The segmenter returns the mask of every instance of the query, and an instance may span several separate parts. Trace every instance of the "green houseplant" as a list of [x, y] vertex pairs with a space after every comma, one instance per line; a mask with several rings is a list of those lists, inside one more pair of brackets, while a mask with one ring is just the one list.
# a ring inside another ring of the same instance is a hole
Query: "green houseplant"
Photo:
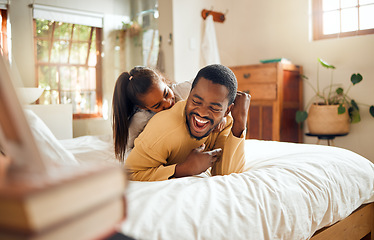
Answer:
[[[350, 79], [351, 83], [346, 91], [340, 86], [333, 83], [333, 73], [336, 67], [327, 63], [323, 60], [319, 58], [318, 60], [317, 81], [317, 87], [315, 87], [309, 82], [307, 77], [303, 76], [307, 84], [314, 90], [315, 94], [311, 100], [307, 103], [306, 109], [310, 109], [310, 107], [315, 106], [333, 106], [337, 106], [335, 111], [337, 115], [342, 115], [346, 114], [348, 118], [350, 123], [358, 123], [361, 119], [360, 114], [360, 110], [358, 105], [363, 105], [370, 106], [362, 103], [358, 104], [355, 100], [348, 96], [349, 91], [351, 87], [357, 84], [363, 80], [362, 74], [356, 73], [352, 74]], [[331, 71], [331, 77], [329, 85], [321, 91], [319, 84], [319, 69], [320, 65], [325, 68]], [[308, 115], [307, 111], [297, 111], [296, 115], [296, 119], [297, 123], [301, 123], [307, 119]], [[370, 115], [374, 117], [374, 107], [372, 104], [369, 108]]]

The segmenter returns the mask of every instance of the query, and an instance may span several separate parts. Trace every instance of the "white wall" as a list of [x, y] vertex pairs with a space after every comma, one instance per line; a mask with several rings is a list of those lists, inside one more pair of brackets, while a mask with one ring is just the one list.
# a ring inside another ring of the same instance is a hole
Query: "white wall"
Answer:
[[165, 58], [164, 57], [165, 70], [165, 76], [171, 80], [175, 80], [174, 69], [174, 49], [173, 28], [173, 0], [159, 0], [159, 17], [158, 21], [159, 27], [159, 33], [162, 38], [161, 48], [159, 48], [163, 51]]
[[[159, 0], [160, 17], [159, 22], [165, 55], [166, 70], [170, 78], [180, 81], [194, 78], [199, 69], [203, 66], [201, 59], [200, 46], [204, 22], [201, 16], [201, 12], [203, 8], [226, 13], [226, 22], [215, 24], [222, 64], [229, 66], [259, 63], [259, 59], [285, 57], [304, 67], [304, 74], [308, 76], [312, 82], [316, 80], [316, 60], [319, 56], [337, 67], [335, 74], [336, 81], [348, 83], [351, 72], [360, 72], [364, 77], [364, 81], [350, 90], [351, 95], [359, 102], [374, 104], [374, 35], [362, 36], [338, 39], [315, 41], [310, 40], [309, 1], [285, 0], [281, 1], [273, 0], [260, 1], [250, 0]], [[115, 0], [83, 0], [79, 1], [71, 0], [34, 0], [35, 3], [89, 11], [103, 13], [105, 17], [104, 24], [103, 94], [104, 101], [108, 102], [109, 110], [115, 81], [120, 72], [126, 70], [124, 65], [118, 64], [118, 54], [114, 52], [115, 38], [111, 31], [119, 28], [118, 16], [130, 16], [129, 1]], [[28, 5], [32, 1], [24, 0], [11, 0], [10, 17], [12, 32], [13, 55], [19, 70], [19, 74], [25, 86], [34, 86], [35, 82], [34, 65], [34, 52], [32, 28], [32, 12]], [[362, 123], [353, 125], [349, 135], [335, 140], [337, 146], [353, 150], [374, 161], [374, 120], [369, 116], [367, 107], [361, 107]], [[74, 120], [74, 136], [107, 133], [110, 129], [110, 119]], [[304, 94], [306, 102], [313, 94], [312, 90], [306, 85]], [[305, 143], [316, 143], [315, 139], [305, 137]], [[173, 34], [172, 45], [167, 43], [169, 33]]]
[[107, 104], [109, 119], [102, 119], [74, 120], [73, 125], [73, 137], [90, 134], [94, 135], [99, 134], [110, 133], [111, 129], [110, 120], [110, 114], [112, 95], [115, 81], [121, 71], [125, 71], [125, 64], [118, 64], [118, 55], [114, 49], [116, 37], [112, 30], [121, 29], [121, 21], [123, 17], [130, 16], [129, 0], [82, 0], [78, 1], [74, 0], [37, 0], [33, 1], [25, 0], [10, 0], [9, 15], [12, 33], [11, 37], [13, 60], [18, 70], [21, 79], [25, 87], [35, 86], [35, 74], [34, 51], [32, 13], [32, 9], [27, 6], [31, 3], [40, 4], [71, 9], [98, 13], [104, 15], [104, 36], [103, 47], [104, 51], [103, 66], [103, 102]]
[[[310, 14], [309, 1], [286, 0], [282, 1], [274, 0], [259, 1], [251, 0], [237, 0], [233, 1], [217, 0], [193, 0], [185, 1], [173, 0], [174, 57], [175, 77], [178, 82], [195, 76], [201, 65], [200, 47], [202, 32], [203, 20], [200, 14], [203, 8], [226, 13], [226, 19], [225, 23], [215, 23], [217, 37], [222, 64], [229, 66], [248, 64], [257, 64], [262, 59], [285, 57], [289, 59], [294, 63], [303, 66], [305, 74], [313, 84], [316, 79], [317, 58], [321, 57], [338, 68], [335, 72], [334, 79], [348, 87], [351, 73], [360, 72], [365, 79], [350, 90], [350, 95], [358, 102], [374, 105], [374, 35], [359, 36], [346, 38], [315, 41], [310, 40]], [[352, 150], [368, 158], [374, 162], [374, 119], [368, 114], [368, 107], [361, 106], [361, 123], [353, 124], [348, 136], [334, 139], [336, 146]], [[308, 101], [313, 94], [312, 90], [304, 84], [304, 102]], [[189, 48], [189, 42], [190, 38], [195, 38], [198, 45], [195, 50]], [[316, 143], [316, 139], [305, 137], [304, 142], [309, 143]], [[326, 86], [327, 82], [321, 81], [321, 87]]]

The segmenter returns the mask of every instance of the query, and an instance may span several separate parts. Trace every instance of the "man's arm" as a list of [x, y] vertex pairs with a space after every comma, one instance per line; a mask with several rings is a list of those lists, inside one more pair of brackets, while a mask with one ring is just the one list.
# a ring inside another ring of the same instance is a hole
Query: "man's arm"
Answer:
[[223, 150], [222, 158], [213, 165], [212, 170], [212, 175], [227, 175], [233, 173], [238, 173], [246, 171], [245, 164], [245, 131], [250, 102], [250, 95], [242, 92], [238, 92], [234, 104], [232, 108], [231, 113], [233, 120], [232, 127], [228, 133], [227, 127], [222, 131], [217, 138], [216, 143], [214, 147], [221, 147]]
[[178, 163], [175, 168], [175, 172], [173, 176], [171, 176], [177, 178], [182, 177], [191, 176], [199, 174], [205, 171], [209, 168], [218, 160], [222, 153], [222, 149], [215, 149], [211, 151], [203, 151], [205, 147], [205, 143], [199, 147], [195, 149], [193, 149], [184, 162]]
[[[222, 149], [215, 149], [211, 151], [207, 151], [203, 152], [204, 148], [204, 145], [192, 150], [188, 155], [185, 160], [177, 164], [167, 165], [168, 156], [166, 155], [170, 149], [164, 148], [172, 143], [159, 140], [156, 145], [150, 148], [148, 144], [140, 140], [142, 139], [136, 139], [136, 147], [131, 152], [129, 156], [126, 160], [125, 166], [129, 172], [131, 180], [144, 181], [155, 181], [166, 180], [172, 178], [191, 176], [199, 174], [207, 170], [218, 158], [221, 155]], [[167, 138], [162, 139], [166, 140]]]
[[[173, 165], [166, 166], [167, 162], [167, 156], [161, 156], [160, 153], [156, 152], [155, 149], [152, 150], [148, 148], [146, 143], [142, 143], [140, 139], [135, 139], [136, 146], [131, 152], [127, 159], [126, 158], [125, 166], [129, 174], [129, 179], [137, 181], [157, 181], [166, 180], [170, 178], [174, 174], [175, 170], [175, 164]], [[167, 151], [161, 151], [166, 152]]]
[[246, 127], [247, 119], [250, 103], [251, 96], [249, 94], [242, 92], [237, 92], [237, 94], [236, 98], [234, 102], [234, 106], [232, 108], [231, 112], [233, 119], [233, 126], [231, 131], [234, 136], [239, 138], [242, 134]]

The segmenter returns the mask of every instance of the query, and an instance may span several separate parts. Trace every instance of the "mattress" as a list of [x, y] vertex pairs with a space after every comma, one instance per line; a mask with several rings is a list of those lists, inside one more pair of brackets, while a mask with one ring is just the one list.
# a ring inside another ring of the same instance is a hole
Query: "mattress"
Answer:
[[[198, 176], [155, 182], [142, 182], [130, 181], [126, 193], [128, 204], [128, 217], [119, 227], [119, 231], [137, 239], [308, 239], [319, 229], [332, 224], [346, 217], [361, 205], [374, 201], [374, 164], [367, 159], [351, 151], [336, 147], [308, 144], [303, 144], [256, 140], [246, 140], [246, 159], [250, 170], [244, 173], [210, 177], [209, 171]], [[61, 141], [62, 145], [75, 156], [79, 162], [105, 161], [114, 164], [118, 164], [114, 158], [113, 147], [110, 136], [85, 136], [78, 138]]]

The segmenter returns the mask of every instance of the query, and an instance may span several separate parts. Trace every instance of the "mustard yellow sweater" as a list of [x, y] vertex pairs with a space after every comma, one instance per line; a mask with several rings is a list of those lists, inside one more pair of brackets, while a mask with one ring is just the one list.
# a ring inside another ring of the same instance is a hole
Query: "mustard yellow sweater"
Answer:
[[245, 171], [244, 141], [245, 143], [244, 132], [240, 138], [233, 136], [231, 129], [233, 121], [231, 116], [227, 116], [227, 123], [224, 129], [220, 132], [213, 132], [208, 136], [200, 140], [191, 137], [187, 128], [184, 110], [187, 101], [180, 101], [170, 109], [160, 112], [150, 119], [144, 130], [135, 141], [134, 147], [130, 154], [126, 160], [125, 165], [130, 175], [130, 180], [145, 181], [156, 181], [169, 179], [174, 173], [176, 164], [184, 161], [187, 156], [193, 149], [198, 147], [205, 143], [205, 151], [209, 151], [218, 148], [223, 148], [223, 153], [221, 159], [214, 164], [211, 171], [213, 175], [226, 175], [232, 173], [237, 173]]

